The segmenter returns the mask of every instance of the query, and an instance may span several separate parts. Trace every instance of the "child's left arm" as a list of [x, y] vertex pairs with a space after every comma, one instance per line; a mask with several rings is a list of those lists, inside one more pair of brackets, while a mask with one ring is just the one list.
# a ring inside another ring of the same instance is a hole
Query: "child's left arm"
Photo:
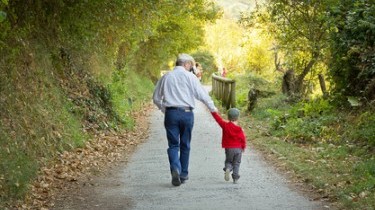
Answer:
[[211, 112], [212, 115], [216, 121], [219, 125], [219, 126], [223, 128], [225, 124], [225, 121], [223, 120], [218, 112]]

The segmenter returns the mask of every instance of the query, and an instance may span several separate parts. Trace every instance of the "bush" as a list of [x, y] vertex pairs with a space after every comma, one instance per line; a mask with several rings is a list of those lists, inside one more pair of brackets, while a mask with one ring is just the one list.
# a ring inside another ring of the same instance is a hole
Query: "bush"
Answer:
[[[337, 29], [331, 32], [331, 42], [332, 58], [330, 61], [329, 73], [334, 84], [333, 88], [333, 92], [339, 95], [365, 97], [374, 101], [375, 97], [373, 89], [375, 74], [375, 56], [374, 52], [375, 30], [373, 23], [375, 18], [375, 6], [372, 1], [367, 0], [359, 1], [343, 0], [336, 6], [331, 8], [331, 10], [328, 14], [332, 15], [331, 22], [332, 25]], [[345, 97], [340, 96], [341, 99], [346, 100]]]
[[375, 113], [371, 111], [366, 111], [361, 114], [355, 122], [349, 122], [353, 125], [351, 129], [344, 133], [353, 141], [374, 148], [375, 146]]
[[317, 99], [309, 102], [301, 102], [295, 105], [289, 112], [292, 117], [308, 117], [310, 118], [319, 117], [323, 115], [332, 111], [334, 107], [328, 102], [330, 101], [320, 98]]
[[290, 140], [298, 142], [316, 141], [321, 138], [323, 134], [327, 133], [327, 128], [331, 125], [337, 121], [337, 117], [332, 114], [333, 108], [327, 100], [322, 99], [318, 99], [310, 102], [301, 102], [295, 105], [291, 108], [287, 112], [273, 111], [271, 116], [273, 120], [272, 122], [272, 126], [275, 130], [275, 134], [278, 133], [282, 135], [287, 136]]
[[[246, 109], [248, 101], [248, 95], [249, 91], [253, 88], [258, 90], [261, 92], [258, 96], [258, 102], [259, 104], [263, 103], [261, 101], [265, 100], [269, 102], [274, 100], [274, 99], [270, 99], [270, 94], [268, 93], [277, 93], [279, 89], [277, 84], [270, 82], [259, 76], [250, 73], [245, 76], [241, 75], [232, 75], [233, 77], [236, 81], [236, 102], [237, 106], [243, 109]], [[278, 101], [272, 103], [278, 103], [283, 100], [278, 97], [277, 97], [275, 101]], [[261, 100], [259, 99], [262, 98]]]
[[114, 111], [119, 115], [120, 121], [125, 127], [130, 128], [134, 125], [134, 119], [130, 116], [130, 112], [135, 109], [137, 110], [141, 108], [146, 102], [150, 100], [152, 92], [154, 86], [150, 79], [141, 76], [131, 71], [127, 71], [126, 76], [123, 71], [119, 71], [114, 73], [113, 79], [112, 83], [108, 85], [109, 90], [111, 94], [111, 103], [112, 101]]

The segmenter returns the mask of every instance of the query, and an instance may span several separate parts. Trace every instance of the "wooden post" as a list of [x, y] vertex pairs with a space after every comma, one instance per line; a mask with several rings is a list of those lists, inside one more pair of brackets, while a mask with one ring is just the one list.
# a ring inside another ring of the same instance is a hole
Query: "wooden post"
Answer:
[[229, 91], [230, 83], [223, 83], [224, 85], [224, 89], [223, 96], [222, 105], [228, 109], [229, 103]]
[[235, 92], [235, 88], [236, 84], [234, 80], [231, 84], [232, 84], [231, 86], [230, 101], [231, 107], [236, 107]]
[[228, 109], [231, 107], [235, 107], [235, 81], [231, 79], [222, 77], [214, 74], [212, 76], [212, 90], [215, 97], [222, 102], [222, 106]]
[[216, 81], [212, 76], [212, 91], [211, 89], [212, 94], [216, 97], [215, 83]]

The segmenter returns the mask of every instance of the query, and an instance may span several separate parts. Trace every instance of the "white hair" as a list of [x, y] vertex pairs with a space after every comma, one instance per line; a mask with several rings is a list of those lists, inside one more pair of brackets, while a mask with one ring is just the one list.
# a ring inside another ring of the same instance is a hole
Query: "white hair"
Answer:
[[181, 54], [179, 54], [176, 62], [177, 65], [182, 65], [187, 62], [192, 62], [192, 65], [196, 64], [195, 63], [195, 61], [193, 57], [187, 54], [183, 53]]

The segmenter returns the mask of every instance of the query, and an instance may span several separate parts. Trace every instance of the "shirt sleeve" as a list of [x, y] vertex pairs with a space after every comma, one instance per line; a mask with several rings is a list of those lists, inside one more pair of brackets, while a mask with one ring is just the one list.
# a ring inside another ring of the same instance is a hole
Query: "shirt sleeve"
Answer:
[[165, 107], [163, 105], [163, 97], [164, 97], [162, 93], [163, 92], [162, 89], [163, 78], [164, 78], [163, 76], [157, 83], [153, 94], [153, 102], [164, 114], [165, 112]]
[[198, 78], [195, 78], [194, 83], [195, 83], [194, 86], [196, 87], [194, 93], [195, 97], [200, 101], [204, 103], [208, 108], [210, 111], [211, 112], [216, 112], [217, 110], [217, 108], [215, 106], [213, 101], [201, 84]]

